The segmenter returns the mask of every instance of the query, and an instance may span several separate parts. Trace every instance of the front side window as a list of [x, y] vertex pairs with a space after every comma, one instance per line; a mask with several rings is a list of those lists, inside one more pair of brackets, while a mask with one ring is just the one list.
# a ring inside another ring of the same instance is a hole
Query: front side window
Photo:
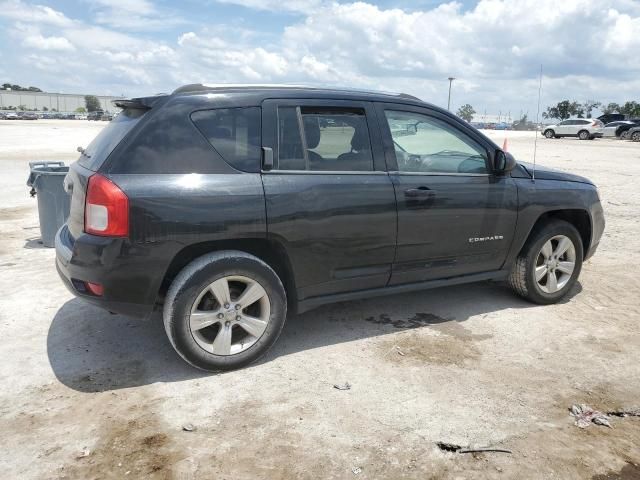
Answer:
[[451, 173], [484, 174], [488, 173], [486, 150], [471, 138], [447, 123], [433, 117], [417, 113], [386, 110], [385, 115], [392, 135], [399, 172]]
[[224, 160], [235, 168], [246, 172], [256, 172], [260, 170], [261, 152], [261, 109], [257, 107], [217, 109], [197, 111], [191, 114], [191, 118], [195, 125]]
[[365, 113], [363, 109], [343, 108], [289, 107], [278, 107], [278, 170], [340, 171], [373, 171], [373, 157]]

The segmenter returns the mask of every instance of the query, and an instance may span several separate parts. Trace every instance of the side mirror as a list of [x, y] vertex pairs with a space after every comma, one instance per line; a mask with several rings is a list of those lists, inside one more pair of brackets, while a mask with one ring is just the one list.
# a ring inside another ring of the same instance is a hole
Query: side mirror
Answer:
[[505, 173], [509, 172], [514, 169], [517, 163], [514, 157], [509, 153], [502, 150], [498, 149], [494, 156], [494, 171], [497, 173]]

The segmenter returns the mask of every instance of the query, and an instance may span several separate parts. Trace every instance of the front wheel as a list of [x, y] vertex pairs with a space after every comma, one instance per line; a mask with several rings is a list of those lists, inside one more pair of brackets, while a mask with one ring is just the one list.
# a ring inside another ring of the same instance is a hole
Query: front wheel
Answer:
[[577, 280], [581, 270], [583, 258], [583, 247], [580, 235], [574, 226], [562, 220], [553, 220], [533, 232], [514, 263], [509, 279], [510, 286], [517, 294], [534, 303], [541, 304], [551, 304], [557, 302], [569, 292]]
[[256, 257], [240, 251], [221, 251], [199, 257], [183, 269], [171, 284], [166, 298], [163, 315], [165, 330], [174, 349], [185, 361], [198, 368], [210, 371], [230, 370], [244, 366], [260, 358], [276, 341], [285, 323], [287, 307], [286, 294], [281, 281], [271, 267]]
[[578, 135], [580, 140], [586, 140], [590, 139], [590, 134], [588, 131], [584, 130], [581, 130]]
[[635, 133], [631, 134], [631, 140], [635, 142], [640, 142], [640, 132], [633, 132]]
[[627, 140], [629, 137], [629, 132], [628, 130], [621, 133], [619, 138], [623, 140]]
[[555, 136], [555, 132], [552, 130], [547, 130], [544, 132], [544, 136], [549, 139], [554, 138]]

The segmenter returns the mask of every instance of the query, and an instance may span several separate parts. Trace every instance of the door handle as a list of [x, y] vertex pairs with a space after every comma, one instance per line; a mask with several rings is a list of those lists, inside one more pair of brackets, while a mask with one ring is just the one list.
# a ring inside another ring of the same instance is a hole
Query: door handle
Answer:
[[405, 196], [411, 198], [429, 198], [435, 196], [435, 192], [427, 187], [421, 186], [421, 187], [409, 189], [405, 190]]

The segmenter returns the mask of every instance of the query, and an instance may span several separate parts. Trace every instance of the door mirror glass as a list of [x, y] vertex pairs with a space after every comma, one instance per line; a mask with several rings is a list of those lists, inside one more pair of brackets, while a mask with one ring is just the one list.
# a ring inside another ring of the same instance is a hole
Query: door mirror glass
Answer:
[[505, 173], [510, 171], [514, 169], [517, 163], [514, 157], [509, 153], [499, 149], [495, 152], [494, 161], [495, 169], [496, 173]]

